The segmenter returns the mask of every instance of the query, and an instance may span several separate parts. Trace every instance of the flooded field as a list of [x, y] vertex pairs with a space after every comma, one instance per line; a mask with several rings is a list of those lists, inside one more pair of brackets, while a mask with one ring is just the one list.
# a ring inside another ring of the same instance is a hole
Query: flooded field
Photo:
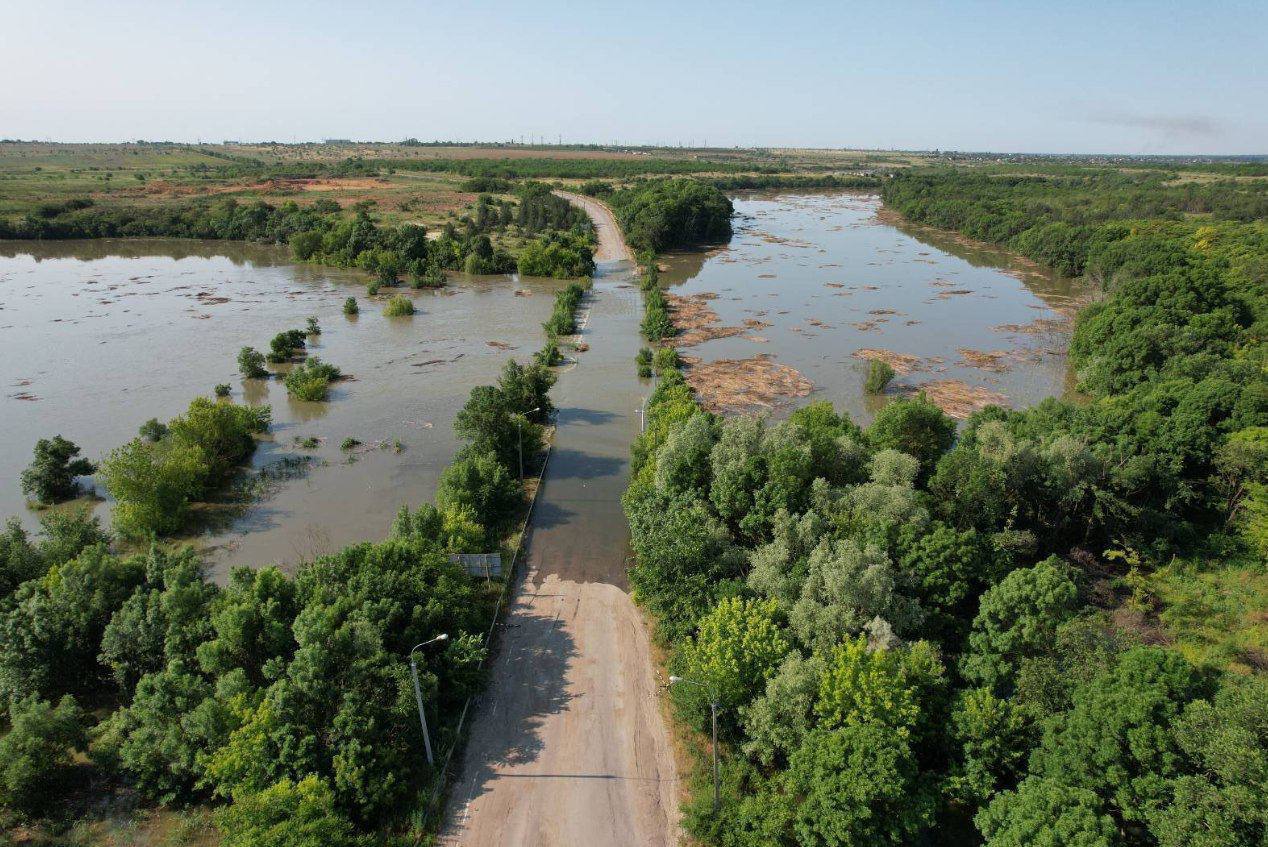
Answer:
[[[1076, 284], [996, 249], [888, 219], [877, 196], [837, 192], [736, 197], [735, 235], [729, 244], [707, 252], [667, 257], [662, 276], [680, 327], [679, 348], [691, 366], [687, 375], [710, 407], [726, 411], [780, 408], [826, 398], [863, 423], [889, 398], [920, 390], [957, 418], [991, 402], [1021, 407], [1070, 390], [1066, 356], [1071, 320], [1087, 294]], [[862, 389], [871, 357], [888, 361], [897, 373], [884, 396], [868, 396]]]
[[[198, 539], [218, 573], [235, 564], [290, 563], [361, 540], [382, 538], [399, 506], [430, 499], [439, 474], [458, 449], [451, 422], [473, 386], [493, 381], [509, 356], [527, 360], [545, 341], [540, 324], [549, 314], [558, 281], [461, 276], [440, 292], [399, 290], [416, 300], [416, 316], [386, 319], [381, 312], [384, 300], [365, 297], [365, 277], [351, 271], [289, 264], [284, 250], [220, 242], [152, 241], [51, 242], [0, 243], [0, 518], [17, 515], [34, 527], [37, 515], [27, 510], [17, 481], [37, 439], [59, 433], [77, 443], [94, 460], [133, 437], [142, 421], [175, 417], [198, 395], [210, 395], [215, 384], [230, 383], [234, 400], [273, 406], [274, 429], [252, 459], [260, 500], [245, 510], [235, 508], [203, 528]], [[308, 316], [316, 316], [324, 332], [310, 344], [311, 352], [353, 377], [335, 384], [328, 403], [291, 401], [280, 381], [241, 380], [234, 361], [241, 346], [265, 349], [275, 332], [303, 327]], [[342, 315], [343, 300], [356, 295], [361, 311], [355, 318]], [[351, 453], [339, 448], [348, 436], [363, 443]], [[109, 502], [102, 502], [97, 512], [108, 519]], [[314, 448], [299, 443], [311, 437], [319, 441]]]

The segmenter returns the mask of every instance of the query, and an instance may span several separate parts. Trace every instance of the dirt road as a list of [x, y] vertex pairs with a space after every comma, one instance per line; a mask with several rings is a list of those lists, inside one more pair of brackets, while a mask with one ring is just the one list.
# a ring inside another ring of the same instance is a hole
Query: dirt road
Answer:
[[618, 501], [627, 481], [629, 445], [637, 430], [639, 403], [647, 390], [633, 374], [641, 303], [628, 262], [613, 260], [629, 255], [608, 209], [590, 198], [564, 194], [591, 214], [600, 237], [599, 268], [583, 333], [590, 346], [577, 367], [563, 374], [554, 392], [559, 409], [554, 451], [539, 497], [514, 602], [509, 611], [487, 690], [480, 700], [459, 773], [452, 786], [441, 844], [585, 847], [663, 846], [678, 843], [677, 776], [644, 621], [629, 596], [625, 575], [629, 533]]
[[599, 243], [595, 256], [596, 263], [624, 261], [632, 261], [634, 257], [623, 237], [610, 208], [604, 203], [590, 196], [557, 190], [554, 193], [581, 208], [589, 215], [595, 228]]

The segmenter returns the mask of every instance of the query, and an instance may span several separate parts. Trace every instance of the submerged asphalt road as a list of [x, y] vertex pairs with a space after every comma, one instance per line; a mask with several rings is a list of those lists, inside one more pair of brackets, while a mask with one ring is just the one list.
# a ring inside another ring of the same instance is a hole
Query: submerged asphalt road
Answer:
[[538, 500], [517, 587], [485, 694], [481, 697], [458, 774], [452, 786], [441, 843], [447, 845], [561, 845], [583, 847], [674, 844], [678, 841], [677, 776], [644, 621], [630, 598], [625, 573], [630, 546], [619, 498], [627, 483], [629, 446], [638, 429], [638, 407], [647, 390], [634, 375], [641, 301], [624, 245], [607, 209], [589, 198], [567, 197], [590, 212], [601, 240], [594, 289], [582, 307], [590, 312], [582, 334], [590, 347], [576, 366], [562, 374], [554, 392], [558, 412], [554, 451]]

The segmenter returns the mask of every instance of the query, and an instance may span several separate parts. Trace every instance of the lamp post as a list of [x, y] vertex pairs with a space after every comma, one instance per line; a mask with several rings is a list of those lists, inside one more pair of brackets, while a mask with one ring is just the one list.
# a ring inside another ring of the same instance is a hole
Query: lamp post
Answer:
[[517, 429], [517, 437], [519, 464], [519, 476], [522, 481], [524, 477], [522, 447], [522, 422], [526, 419], [527, 415], [541, 411], [541, 407], [537, 407], [516, 417]]
[[427, 725], [419, 680], [419, 676], [415, 656], [415, 652], [434, 643], [446, 641], [449, 635], [443, 633], [427, 641], [416, 645], [409, 651], [409, 658], [413, 684], [424, 741], [426, 755], [429, 767], [434, 767], [434, 758]]
[[681, 683], [695, 686], [701, 688], [709, 696], [712, 722], [712, 760], [714, 783], [714, 812], [717, 813], [720, 807], [720, 776], [717, 733], [718, 729], [717, 719], [719, 704], [716, 697], [707, 686], [695, 681], [676, 676], [669, 676], [669, 685]]

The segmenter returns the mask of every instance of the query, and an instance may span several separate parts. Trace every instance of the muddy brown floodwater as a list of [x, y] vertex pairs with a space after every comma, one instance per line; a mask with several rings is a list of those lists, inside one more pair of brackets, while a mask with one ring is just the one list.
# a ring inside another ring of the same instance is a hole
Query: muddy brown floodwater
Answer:
[[[366, 298], [363, 275], [336, 269], [291, 264], [282, 250], [220, 242], [156, 241], [0, 242], [0, 516], [18, 515], [31, 528], [38, 522], [19, 492], [18, 479], [37, 439], [60, 433], [80, 445], [92, 460], [133, 437], [142, 421], [179, 415], [195, 395], [210, 395], [215, 384], [230, 383], [234, 400], [272, 405], [274, 427], [251, 461], [267, 480], [259, 501], [209, 520], [194, 538], [219, 576], [231, 565], [291, 564], [360, 540], [381, 539], [398, 507], [431, 499], [439, 474], [459, 448], [451, 423], [472, 387], [493, 381], [508, 358], [528, 359], [544, 342], [541, 324], [549, 314], [558, 281], [503, 277], [457, 277], [440, 292], [398, 290], [413, 298], [419, 310], [414, 317], [385, 318], [381, 298]], [[236, 354], [243, 345], [264, 349], [277, 331], [303, 327], [308, 316], [317, 316], [323, 329], [310, 351], [353, 377], [336, 384], [328, 403], [289, 400], [281, 381], [243, 380], [236, 372]], [[361, 311], [354, 319], [341, 314], [346, 297], [357, 296]], [[352, 454], [339, 449], [348, 436], [363, 442]], [[313, 450], [297, 443], [308, 436], [320, 440]], [[109, 501], [97, 504], [97, 513], [108, 519]]]
[[[891, 398], [919, 391], [960, 419], [988, 402], [1020, 407], [1071, 391], [1066, 355], [1073, 314], [1089, 298], [1086, 288], [1007, 253], [936, 230], [909, 225], [887, 214], [874, 194], [829, 192], [797, 194], [747, 194], [735, 197], [735, 235], [729, 244], [708, 251], [666, 257], [662, 276], [684, 331], [678, 340], [690, 380], [708, 405], [720, 411], [778, 410], [826, 398], [864, 424]], [[866, 396], [862, 386], [872, 357], [888, 361], [898, 374], [883, 397]]]

